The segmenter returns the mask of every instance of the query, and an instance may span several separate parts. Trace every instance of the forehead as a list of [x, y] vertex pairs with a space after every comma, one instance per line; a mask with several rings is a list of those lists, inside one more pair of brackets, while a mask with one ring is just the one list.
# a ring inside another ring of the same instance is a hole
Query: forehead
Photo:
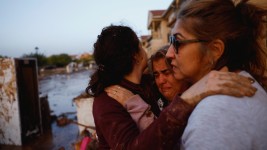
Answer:
[[176, 34], [178, 36], [175, 36], [179, 38], [194, 37], [193, 35], [186, 31], [185, 27], [184, 29], [184, 24], [183, 20], [178, 19], [175, 23], [173, 29], [172, 27], [171, 33], [172, 35]]
[[151, 63], [153, 63], [153, 70], [156, 71], [164, 70], [164, 69], [168, 68], [166, 63], [165, 58], [161, 58], [156, 60], [155, 60]]
[[174, 25], [172, 29], [171, 30], [171, 34], [173, 35], [181, 32], [182, 29], [181, 20], [177, 20]]

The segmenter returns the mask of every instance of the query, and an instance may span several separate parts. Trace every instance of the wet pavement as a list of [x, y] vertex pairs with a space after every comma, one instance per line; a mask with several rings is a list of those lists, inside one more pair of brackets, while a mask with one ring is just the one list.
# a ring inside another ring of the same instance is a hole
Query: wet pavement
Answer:
[[47, 94], [50, 106], [50, 109], [53, 110], [53, 114], [58, 116], [59, 115], [63, 113], [70, 112], [76, 112], [76, 108], [73, 102], [73, 98], [79, 95], [84, 91], [88, 84], [89, 80], [89, 75], [91, 74], [92, 70], [87, 70], [83, 71], [77, 72], [70, 74], [65, 74], [55, 75], [45, 78], [40, 81], [39, 82], [39, 92], [43, 94]]
[[[92, 70], [86, 70], [84, 71], [77, 72], [70, 74], [53, 75], [42, 79], [39, 83], [39, 92], [43, 95], [47, 95], [51, 112], [51, 115], [59, 116], [63, 114], [67, 116], [70, 119], [77, 120], [76, 113], [76, 107], [72, 99], [81, 94], [85, 89], [88, 83], [90, 74], [92, 73]], [[55, 120], [51, 125], [51, 130], [46, 131], [41, 135], [32, 139], [30, 143], [25, 144], [21, 146], [0, 145], [0, 150], [54, 150], [63, 149], [70, 150], [74, 149], [73, 144], [79, 140], [79, 132], [77, 124], [69, 124], [62, 126], [57, 125]]]

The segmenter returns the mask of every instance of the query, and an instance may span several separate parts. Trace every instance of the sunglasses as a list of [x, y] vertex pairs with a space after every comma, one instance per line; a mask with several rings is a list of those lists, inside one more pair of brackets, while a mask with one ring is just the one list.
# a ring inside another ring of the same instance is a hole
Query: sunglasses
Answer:
[[178, 50], [181, 45], [184, 44], [192, 43], [203, 42], [208, 42], [205, 40], [194, 39], [186, 40], [177, 40], [176, 38], [176, 34], [172, 35], [169, 37], [170, 44], [174, 46], [175, 53], [178, 54]]

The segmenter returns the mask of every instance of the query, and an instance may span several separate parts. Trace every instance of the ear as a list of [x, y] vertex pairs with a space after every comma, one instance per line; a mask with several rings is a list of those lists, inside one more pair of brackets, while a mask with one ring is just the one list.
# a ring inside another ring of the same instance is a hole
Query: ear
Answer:
[[134, 61], [135, 59], [136, 64], [140, 64], [139, 63], [140, 59], [139, 61], [140, 57], [139, 59], [139, 53], [136, 53], [134, 56]]
[[213, 61], [217, 62], [218, 60], [222, 55], [224, 51], [225, 47], [225, 45], [223, 41], [219, 39], [217, 39], [213, 41], [209, 44], [209, 48], [211, 49], [211, 54], [213, 58]]

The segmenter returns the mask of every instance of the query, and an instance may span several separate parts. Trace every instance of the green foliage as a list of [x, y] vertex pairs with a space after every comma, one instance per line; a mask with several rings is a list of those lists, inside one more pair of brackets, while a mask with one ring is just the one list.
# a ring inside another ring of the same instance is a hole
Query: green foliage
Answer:
[[81, 63], [84, 65], [82, 66], [88, 66], [90, 62], [90, 61], [94, 60], [92, 55], [88, 54], [83, 54], [85, 55], [82, 55], [80, 59], [76, 62]]
[[57, 55], [53, 55], [47, 58], [49, 66], [50, 65], [56, 65], [58, 67], [63, 67], [70, 63], [72, 60], [70, 56], [66, 54], [61, 54]]
[[92, 58], [84, 58], [80, 59], [80, 62], [82, 62], [84, 66], [88, 66], [91, 59]]
[[0, 55], [0, 58], [7, 58], [9, 57], [5, 56]]
[[[64, 54], [54, 55], [47, 57], [44, 54], [38, 53], [39, 48], [37, 47], [35, 47], [36, 52], [35, 53], [25, 54], [21, 57], [24, 58], [35, 58], [37, 59], [37, 63], [39, 68], [51, 66], [58, 67], [64, 67], [69, 64], [69, 63], [73, 61], [78, 63], [82, 63], [88, 65], [89, 62], [94, 59], [93, 58], [92, 55], [86, 55], [83, 57], [80, 58], [82, 59], [72, 60], [72, 59], [68, 54]], [[0, 58], [4, 58], [6, 56], [1, 56], [0, 54]]]

